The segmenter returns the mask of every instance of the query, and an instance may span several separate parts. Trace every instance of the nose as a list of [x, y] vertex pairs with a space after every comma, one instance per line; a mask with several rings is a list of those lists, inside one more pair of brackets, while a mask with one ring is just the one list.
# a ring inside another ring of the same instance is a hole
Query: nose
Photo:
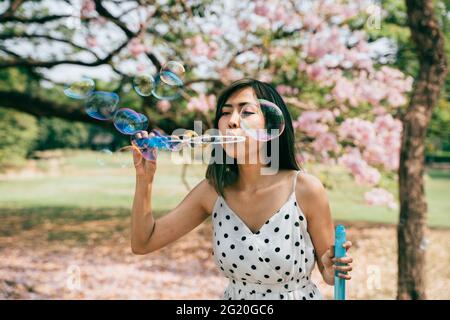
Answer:
[[234, 111], [231, 116], [228, 123], [228, 127], [231, 129], [234, 129], [239, 127], [239, 114], [235, 111]]

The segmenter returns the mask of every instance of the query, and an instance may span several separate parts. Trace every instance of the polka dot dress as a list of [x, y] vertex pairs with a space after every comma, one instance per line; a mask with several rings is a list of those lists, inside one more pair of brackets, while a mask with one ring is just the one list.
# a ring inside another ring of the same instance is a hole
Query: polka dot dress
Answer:
[[245, 300], [250, 299], [293, 300], [323, 300], [322, 295], [315, 284], [311, 281], [311, 273], [315, 265], [315, 251], [307, 229], [307, 221], [296, 201], [295, 192], [295, 178], [294, 181], [294, 190], [286, 202], [256, 233], [252, 232], [236, 213], [231, 210], [223, 197], [219, 196], [215, 204], [212, 215], [214, 237], [213, 252], [214, 259], [221, 271], [230, 281], [221, 299]]

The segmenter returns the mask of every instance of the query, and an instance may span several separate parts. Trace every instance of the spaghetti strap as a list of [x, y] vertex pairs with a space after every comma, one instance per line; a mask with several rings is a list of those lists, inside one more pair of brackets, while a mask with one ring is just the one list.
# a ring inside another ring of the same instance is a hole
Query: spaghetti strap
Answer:
[[293, 193], [295, 193], [296, 183], [298, 175], [301, 171], [302, 170], [298, 170], [294, 177], [293, 182]]

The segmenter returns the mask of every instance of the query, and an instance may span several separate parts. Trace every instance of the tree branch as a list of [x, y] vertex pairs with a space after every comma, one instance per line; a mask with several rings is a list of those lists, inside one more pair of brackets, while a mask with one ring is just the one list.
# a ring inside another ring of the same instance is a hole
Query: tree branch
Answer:
[[95, 56], [96, 60], [101, 58], [94, 52], [88, 48], [80, 46], [68, 40], [64, 39], [55, 38], [51, 36], [47, 35], [28, 34], [10, 35], [4, 34], [0, 34], [0, 39], [6, 40], [4, 39], [20, 38], [24, 38], [28, 39], [33, 38], [39, 38], [68, 44], [71, 46], [80, 50], [86, 51], [90, 53]]
[[4, 23], [7, 22], [15, 22], [27, 24], [28, 23], [37, 23], [42, 24], [51, 21], [57, 20], [59, 19], [71, 17], [71, 15], [51, 15], [53, 16], [38, 17], [26, 18], [11, 16], [0, 17], [0, 22]]
[[98, 124], [101, 122], [90, 117], [84, 112], [81, 100], [79, 106], [75, 106], [72, 104], [65, 104], [41, 98], [42, 97], [34, 96], [22, 92], [4, 91], [0, 91], [0, 106], [20, 111], [39, 117], [47, 116], [50, 117], [57, 117], [72, 121], [79, 121]]
[[136, 37], [138, 33], [135, 33], [128, 28], [124, 22], [123, 22], [119, 19], [113, 16], [103, 5], [102, 1], [100, 0], [94, 0], [94, 2], [96, 6], [96, 11], [102, 16], [115, 24], [125, 33], [128, 38], [132, 38]]
[[25, 0], [13, 0], [15, 1], [11, 1], [10, 5], [6, 11], [2, 14], [0, 16], [0, 22], [4, 20], [2, 19], [6, 19], [9, 17], [13, 16], [16, 10], [22, 5]]
[[19, 66], [50, 68], [62, 64], [72, 64], [84, 66], [91, 66], [89, 67], [98, 66], [104, 64], [109, 64], [113, 57], [121, 51], [128, 43], [129, 38], [123, 44], [116, 49], [112, 51], [109, 55], [102, 59], [97, 60], [93, 62], [86, 62], [78, 60], [68, 60], [46, 61], [38, 61], [31, 59], [24, 58], [13, 61], [0, 62], [0, 68], [21, 67]]

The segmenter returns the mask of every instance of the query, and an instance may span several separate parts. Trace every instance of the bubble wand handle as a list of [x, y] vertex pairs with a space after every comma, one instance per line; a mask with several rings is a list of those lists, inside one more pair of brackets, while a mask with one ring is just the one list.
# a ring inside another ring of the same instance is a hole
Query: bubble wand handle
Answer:
[[[346, 241], [346, 233], [345, 229], [343, 225], [337, 225], [335, 232], [335, 239], [334, 254], [335, 258], [341, 258], [346, 256], [346, 249], [342, 246]], [[335, 270], [334, 281], [334, 300], [345, 300], [346, 296], [345, 295], [345, 279], [339, 277], [338, 274], [339, 270]], [[335, 263], [339, 266], [344, 265], [341, 263]]]

